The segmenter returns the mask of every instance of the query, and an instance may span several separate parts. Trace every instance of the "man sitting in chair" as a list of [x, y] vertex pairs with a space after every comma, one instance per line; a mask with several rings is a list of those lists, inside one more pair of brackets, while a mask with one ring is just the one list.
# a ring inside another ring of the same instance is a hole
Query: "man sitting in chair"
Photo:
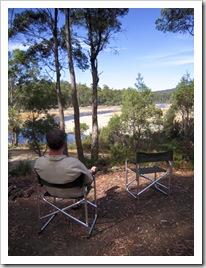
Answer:
[[[67, 140], [67, 135], [62, 131], [58, 129], [52, 129], [47, 133], [46, 138], [47, 144], [49, 148], [49, 153], [37, 159], [34, 167], [36, 171], [40, 178], [49, 183], [48, 185], [45, 184], [48, 192], [53, 196], [56, 196], [64, 198], [78, 198], [84, 194], [84, 185], [90, 186], [93, 180], [93, 176], [97, 171], [97, 167], [92, 167], [90, 171], [85, 167], [85, 165], [76, 158], [63, 155], [63, 153]], [[64, 187], [55, 188], [55, 184], [60, 184]], [[65, 187], [62, 185], [71, 185], [71, 187]]]

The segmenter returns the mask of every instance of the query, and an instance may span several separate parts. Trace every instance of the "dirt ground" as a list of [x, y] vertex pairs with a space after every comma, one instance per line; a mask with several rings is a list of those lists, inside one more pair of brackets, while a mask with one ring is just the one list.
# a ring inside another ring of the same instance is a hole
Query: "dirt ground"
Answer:
[[[194, 256], [194, 178], [193, 173], [185, 170], [174, 170], [171, 186], [171, 193], [170, 197], [164, 195], [154, 189], [149, 189], [141, 196], [139, 201], [135, 200], [125, 189], [125, 171], [124, 166], [118, 167], [113, 170], [109, 169], [100, 170], [96, 176], [97, 190], [98, 216], [96, 224], [90, 239], [86, 238], [87, 232], [86, 228], [62, 215], [57, 215], [40, 236], [38, 232], [37, 197], [37, 183], [35, 174], [19, 178], [13, 177], [9, 177], [9, 185], [14, 185], [25, 190], [30, 189], [31, 196], [26, 197], [23, 195], [14, 199], [8, 198], [8, 227], [9, 243], [8, 255], [11, 256]], [[74, 213], [81, 215], [81, 209], [76, 209]]]

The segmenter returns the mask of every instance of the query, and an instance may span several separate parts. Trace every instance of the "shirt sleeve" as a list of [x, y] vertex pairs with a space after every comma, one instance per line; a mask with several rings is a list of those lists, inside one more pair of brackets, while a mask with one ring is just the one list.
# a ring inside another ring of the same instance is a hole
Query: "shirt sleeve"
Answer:
[[79, 168], [81, 171], [85, 176], [84, 175], [84, 180], [85, 184], [89, 184], [93, 181], [93, 177], [92, 175], [82, 162], [79, 161]]

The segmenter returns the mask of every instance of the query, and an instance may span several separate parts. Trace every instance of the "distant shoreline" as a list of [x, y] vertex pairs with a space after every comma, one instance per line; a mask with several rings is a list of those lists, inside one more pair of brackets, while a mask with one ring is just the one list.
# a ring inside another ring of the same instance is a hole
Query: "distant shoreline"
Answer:
[[[107, 126], [109, 121], [114, 114], [121, 114], [121, 107], [119, 106], [100, 106], [98, 110], [98, 126], [100, 130], [103, 127]], [[83, 134], [88, 135], [91, 133], [92, 129], [92, 107], [82, 107], [80, 109], [80, 123], [85, 123], [88, 125], [89, 129]], [[67, 116], [65, 116], [65, 129], [67, 133], [70, 133], [74, 131], [74, 124], [73, 113], [72, 115], [70, 114], [71, 117], [67, 120], [66, 119]], [[170, 106], [172, 104], [159, 103], [161, 104], [156, 104], [156, 107], [161, 109], [166, 112], [166, 111]]]
[[[119, 106], [100, 106], [102, 105], [98, 106], [98, 127], [101, 128], [107, 125], [112, 115], [121, 113], [121, 107]], [[89, 129], [83, 134], [88, 135], [91, 133], [92, 129], [92, 106], [87, 106], [85, 107], [79, 107], [80, 119], [80, 123], [85, 123], [88, 125]], [[73, 133], [74, 131], [74, 111], [73, 107], [71, 107], [64, 110], [65, 124], [65, 129], [66, 133]], [[48, 111], [50, 112], [49, 113], [54, 115], [57, 120], [59, 112], [58, 109], [52, 109]]]
[[[109, 110], [116, 111], [120, 111], [121, 109], [121, 107], [119, 106], [100, 106], [102, 105], [98, 106], [98, 112], [109, 111]], [[79, 112], [83, 114], [84, 113], [92, 113], [92, 106], [86, 106], [84, 107], [79, 107]], [[70, 107], [64, 110], [64, 116], [71, 115], [75, 114], [74, 113], [74, 111], [73, 107]], [[50, 109], [49, 112], [50, 114], [54, 114], [52, 115], [58, 116], [59, 112], [59, 110], [57, 109]]]
[[[98, 114], [98, 126], [100, 130], [103, 127], [107, 126], [110, 119], [114, 114], [121, 114], [120, 109], [112, 110], [108, 109], [110, 110], [99, 111]], [[89, 135], [91, 133], [92, 129], [92, 113], [87, 111], [86, 116], [84, 112], [80, 117], [80, 123], [84, 123], [88, 125], [88, 130], [84, 132], [85, 135]], [[67, 120], [65, 120], [65, 130], [67, 133], [72, 132], [73, 132], [74, 128], [74, 120], [75, 119], [71, 118]], [[66, 115], [65, 118], [66, 119]]]

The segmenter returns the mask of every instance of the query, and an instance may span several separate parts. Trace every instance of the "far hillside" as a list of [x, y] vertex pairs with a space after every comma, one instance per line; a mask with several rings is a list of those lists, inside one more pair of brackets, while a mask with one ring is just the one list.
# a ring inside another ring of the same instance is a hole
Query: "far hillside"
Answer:
[[170, 92], [172, 93], [175, 89], [176, 88], [171, 88], [173, 89], [160, 90], [153, 92], [156, 94], [160, 94]]
[[161, 90], [153, 92], [154, 95], [153, 100], [156, 103], [172, 103], [172, 93], [174, 92], [175, 88], [171, 89]]

